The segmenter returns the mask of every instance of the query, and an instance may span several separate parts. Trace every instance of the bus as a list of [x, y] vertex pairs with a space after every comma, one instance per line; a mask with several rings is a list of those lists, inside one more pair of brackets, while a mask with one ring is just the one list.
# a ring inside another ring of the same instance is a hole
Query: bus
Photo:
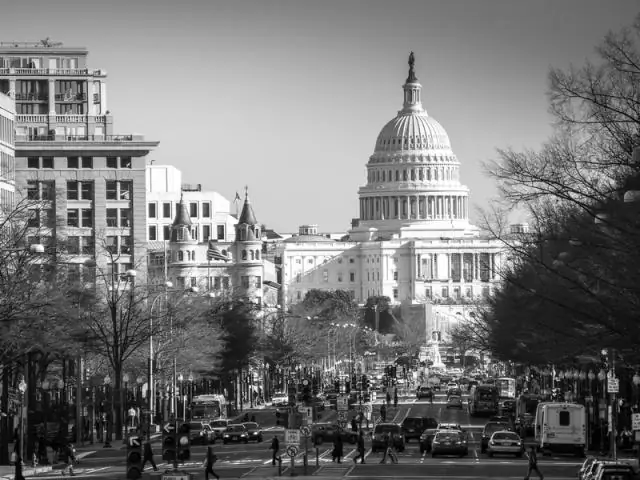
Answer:
[[495, 384], [498, 390], [499, 398], [499, 407], [502, 412], [512, 412], [515, 410], [516, 388], [516, 382], [515, 378], [507, 377], [501, 377], [496, 379]]
[[486, 415], [496, 415], [498, 412], [498, 401], [499, 399], [498, 390], [494, 385], [482, 384], [472, 386], [469, 398], [469, 412], [471, 416]]
[[210, 394], [206, 395], [193, 396], [191, 406], [191, 416], [192, 420], [203, 420], [207, 421], [226, 416], [226, 400], [224, 395], [216, 394]]

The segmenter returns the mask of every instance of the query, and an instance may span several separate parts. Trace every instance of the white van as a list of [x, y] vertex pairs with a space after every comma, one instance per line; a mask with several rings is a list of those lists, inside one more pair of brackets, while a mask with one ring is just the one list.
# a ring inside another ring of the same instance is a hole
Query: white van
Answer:
[[535, 437], [537, 448], [546, 455], [552, 451], [559, 452], [572, 452], [583, 458], [586, 445], [586, 411], [583, 405], [571, 403], [540, 403], [537, 408], [535, 424]]

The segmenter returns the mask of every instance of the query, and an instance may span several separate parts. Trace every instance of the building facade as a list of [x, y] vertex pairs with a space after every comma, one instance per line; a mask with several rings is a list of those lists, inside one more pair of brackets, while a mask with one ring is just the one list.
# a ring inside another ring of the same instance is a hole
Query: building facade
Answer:
[[470, 306], [489, 296], [499, 281], [499, 273], [504, 257], [502, 245], [496, 240], [484, 237], [479, 228], [469, 223], [469, 189], [460, 183], [460, 163], [452, 150], [449, 138], [443, 127], [425, 111], [421, 101], [422, 89], [414, 70], [414, 56], [410, 54], [408, 78], [403, 86], [403, 107], [394, 118], [383, 127], [376, 141], [374, 151], [367, 164], [366, 184], [358, 190], [360, 201], [359, 217], [353, 220], [347, 241], [336, 241], [306, 230], [280, 243], [276, 248], [275, 257], [281, 271], [282, 294], [281, 303], [286, 305], [300, 301], [309, 289], [342, 289], [350, 291], [357, 302], [364, 303], [371, 296], [388, 296], [392, 302], [403, 306], [403, 317], [417, 315], [424, 317], [428, 332], [467, 316]]
[[146, 195], [146, 156], [159, 142], [146, 140], [138, 134], [114, 134], [113, 119], [106, 107], [106, 72], [87, 68], [88, 51], [84, 48], [68, 47], [47, 40], [36, 43], [0, 43], [0, 90], [15, 99], [16, 117], [16, 189], [18, 195], [35, 201], [30, 221], [35, 233], [29, 240], [47, 247], [58, 256], [58, 261], [68, 262], [71, 271], [79, 272], [88, 259], [94, 260], [100, 269], [115, 273], [123, 273], [132, 268], [146, 273], [147, 208]]
[[15, 184], [15, 104], [13, 99], [7, 95], [0, 93], [0, 217], [4, 214], [11, 210], [14, 204]]

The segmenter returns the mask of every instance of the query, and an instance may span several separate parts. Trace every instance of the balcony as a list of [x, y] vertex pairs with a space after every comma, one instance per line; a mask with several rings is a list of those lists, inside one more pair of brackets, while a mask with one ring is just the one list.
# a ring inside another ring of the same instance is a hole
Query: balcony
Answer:
[[92, 76], [101, 77], [106, 76], [106, 72], [100, 69], [92, 70], [85, 68], [0, 68], [0, 76], [6, 75], [21, 76]]
[[22, 115], [16, 115], [16, 122], [21, 124], [28, 123], [48, 123], [49, 121], [57, 123], [105, 123], [108, 118], [104, 115], [95, 116], [91, 115], [54, 115], [50, 116], [46, 114], [34, 114]]
[[16, 141], [28, 141], [51, 142], [107, 142], [111, 143], [126, 142], [143, 141], [144, 139], [142, 135], [125, 134], [123, 135], [16, 135]]
[[81, 93], [73, 93], [55, 94], [55, 102], [71, 102], [84, 101], [88, 98], [86, 94], [79, 92]]

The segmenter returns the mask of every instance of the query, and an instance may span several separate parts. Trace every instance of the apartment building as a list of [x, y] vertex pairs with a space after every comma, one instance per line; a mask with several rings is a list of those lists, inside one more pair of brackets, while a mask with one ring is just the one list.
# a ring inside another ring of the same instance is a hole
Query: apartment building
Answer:
[[13, 206], [15, 187], [15, 106], [13, 99], [7, 95], [0, 93], [0, 217]]

